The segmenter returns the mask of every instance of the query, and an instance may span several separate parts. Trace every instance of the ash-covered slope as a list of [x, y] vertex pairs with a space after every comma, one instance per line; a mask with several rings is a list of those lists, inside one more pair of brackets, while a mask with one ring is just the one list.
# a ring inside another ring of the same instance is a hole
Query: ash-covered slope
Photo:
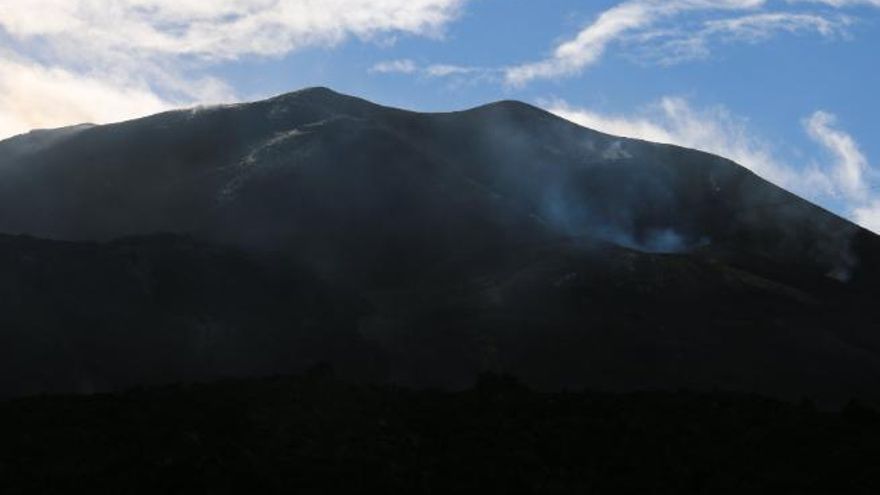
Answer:
[[[540, 386], [651, 387], [721, 387], [830, 398], [877, 395], [872, 386], [880, 376], [879, 312], [869, 303], [879, 281], [877, 237], [770, 184], [732, 162], [701, 152], [614, 137], [588, 130], [519, 102], [502, 102], [462, 112], [422, 114], [387, 108], [318, 88], [250, 104], [165, 113], [140, 120], [55, 134], [30, 147], [0, 141], [0, 232], [76, 241], [107, 241], [124, 236], [171, 232], [271, 256], [296, 266], [337, 298], [358, 301], [350, 338], [368, 342], [371, 373], [417, 385], [465, 385], [482, 369], [511, 372]], [[307, 304], [293, 293], [285, 299], [292, 309]], [[273, 332], [302, 332], [302, 324], [292, 323]], [[352, 356], [341, 353], [326, 360], [353, 363]], [[249, 349], [257, 361], [267, 347]], [[59, 321], [57, 335], [73, 331]]]

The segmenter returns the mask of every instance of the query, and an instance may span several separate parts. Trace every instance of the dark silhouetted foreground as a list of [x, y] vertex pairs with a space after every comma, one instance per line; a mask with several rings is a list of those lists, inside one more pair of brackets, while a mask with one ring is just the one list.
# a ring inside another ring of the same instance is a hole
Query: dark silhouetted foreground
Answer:
[[509, 378], [484, 374], [474, 389], [458, 392], [355, 386], [338, 381], [332, 373], [314, 371], [302, 377], [231, 381], [207, 385], [177, 386], [98, 396], [30, 398], [0, 404], [0, 473], [5, 493], [66, 493], [89, 488], [94, 493], [332, 493], [336, 492], [413, 493], [775, 493], [880, 493], [880, 413], [852, 403], [839, 412], [822, 412], [806, 402], [797, 405], [749, 395], [680, 392], [616, 394], [532, 392]]

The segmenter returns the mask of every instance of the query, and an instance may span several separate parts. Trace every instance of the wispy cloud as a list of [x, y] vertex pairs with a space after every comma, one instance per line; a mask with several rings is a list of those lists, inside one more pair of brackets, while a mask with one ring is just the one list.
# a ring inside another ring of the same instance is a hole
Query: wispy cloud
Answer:
[[765, 0], [719, 0], [715, 1], [703, 0], [631, 0], [620, 4], [600, 14], [594, 22], [583, 29], [573, 38], [557, 46], [550, 57], [540, 61], [511, 67], [506, 70], [506, 82], [517, 87], [537, 79], [549, 79], [574, 75], [599, 61], [610, 45], [628, 34], [651, 27], [661, 20], [688, 11], [711, 10], [742, 10], [757, 9], [765, 4]]
[[773, 12], [764, 12], [757, 14], [710, 20], [697, 24], [686, 24], [681, 28], [658, 30], [649, 30], [623, 40], [623, 44], [636, 53], [641, 59], [667, 65], [708, 57], [712, 51], [712, 45], [716, 43], [741, 43], [754, 44], [766, 41], [780, 33], [795, 34], [805, 34], [812, 33], [828, 39], [847, 37], [849, 27], [853, 24], [854, 20], [847, 16], [833, 16], [803, 13]]
[[838, 127], [834, 115], [820, 110], [804, 121], [805, 130], [832, 157], [831, 161], [817, 160], [813, 164], [797, 167], [780, 158], [773, 147], [750, 130], [747, 119], [735, 116], [722, 105], [702, 109], [694, 108], [686, 99], [678, 97], [665, 97], [658, 101], [630, 115], [612, 115], [572, 106], [561, 100], [546, 101], [541, 104], [555, 114], [584, 126], [611, 134], [698, 149], [729, 158], [777, 185], [793, 191], [810, 200], [838, 211], [865, 227], [880, 233], [880, 198], [870, 187], [870, 177], [875, 173], [854, 139]]
[[432, 64], [424, 68], [424, 73], [431, 77], [445, 77], [457, 75], [472, 74], [486, 74], [493, 71], [489, 69], [456, 65], [448, 64]]
[[406, 74], [411, 74], [419, 70], [420, 70], [416, 63], [409, 59], [400, 59], [398, 60], [392, 60], [380, 62], [375, 64], [370, 68], [369, 72], [374, 73], [387, 74], [391, 73]]
[[710, 38], [722, 35], [752, 42], [778, 31], [794, 32], [812, 29], [828, 36], [839, 29], [837, 23], [817, 15], [770, 13], [712, 21], [685, 29], [653, 30], [654, 26], [662, 21], [690, 11], [745, 11], [761, 9], [767, 0], [628, 0], [601, 13], [594, 22], [584, 28], [574, 38], [557, 45], [551, 56], [541, 61], [494, 69], [439, 64], [420, 67], [408, 60], [383, 62], [372, 67], [371, 72], [413, 74], [432, 77], [441, 77], [449, 75], [475, 75], [486, 80], [486, 75], [494, 75], [493, 79], [518, 87], [537, 79], [551, 79], [575, 75], [599, 61], [611, 45], [617, 42], [632, 44], [639, 40], [644, 47], [662, 48], [655, 58], [672, 59], [694, 58], [707, 52], [707, 43]]
[[465, 66], [448, 64], [433, 64], [421, 65], [410, 59], [392, 60], [382, 61], [373, 65], [368, 71], [373, 74], [395, 74], [416, 75], [427, 78], [445, 78], [459, 76], [466, 76], [484, 78], [494, 77], [501, 72], [497, 69]]
[[828, 151], [833, 158], [832, 179], [837, 191], [852, 202], [862, 202], [866, 200], [869, 186], [866, 180], [866, 175], [870, 170], [867, 159], [854, 139], [848, 134], [837, 127], [836, 116], [824, 111], [817, 111], [809, 118], [805, 120], [804, 126], [810, 137]]
[[733, 39], [749, 42], [757, 42], [765, 40], [780, 31], [795, 33], [803, 31], [814, 31], [824, 36], [830, 37], [844, 32], [844, 28], [853, 21], [847, 17], [829, 18], [815, 14], [776, 12], [763, 13], [718, 20], [713, 20], [705, 22], [704, 36], [713, 35], [723, 35]]
[[804, 126], [811, 138], [817, 143], [824, 147], [833, 161], [830, 170], [830, 179], [834, 185], [834, 193], [844, 198], [850, 209], [853, 221], [875, 232], [880, 233], [880, 191], [874, 185], [874, 179], [880, 175], [880, 171], [874, 169], [854, 138], [839, 127], [835, 116], [825, 111], [818, 111], [804, 121]]
[[[839, 8], [866, 5], [880, 6], [880, 0], [786, 0], [787, 8], [782, 1], [758, 0], [626, 0], [602, 12], [574, 36], [556, 45], [545, 59], [494, 69], [439, 65], [463, 70], [448, 71], [457, 75], [474, 74], [485, 80], [501, 81], [509, 86], [518, 88], [536, 80], [573, 77], [599, 62], [614, 44], [625, 48], [641, 59], [666, 65], [707, 57], [712, 53], [712, 43], [756, 43], [766, 41], [779, 34], [815, 34], [830, 39], [847, 37], [849, 28], [856, 18], [830, 12], [809, 12], [793, 4], [819, 4]], [[434, 76], [446, 74], [421, 68], [416, 70], [396, 71], [400, 73]], [[776, 10], [767, 11], [771, 4]]]
[[819, 3], [834, 7], [841, 7], [862, 6], [864, 5], [880, 7], [880, 0], [786, 0], [790, 3]]
[[[193, 0], [0, 0], [0, 34], [15, 42], [17, 53], [0, 54], [0, 79], [0, 138], [30, 129], [85, 121], [106, 122], [134, 117], [166, 107], [208, 103], [235, 98], [233, 90], [218, 79], [195, 76], [214, 64], [246, 57], [277, 57], [311, 46], [333, 46], [351, 38], [381, 41], [398, 34], [439, 37], [446, 25], [458, 15], [466, 0], [236, 0], [217, 2]], [[53, 93], [43, 98], [60, 103], [52, 113], [37, 99], [36, 87]]]

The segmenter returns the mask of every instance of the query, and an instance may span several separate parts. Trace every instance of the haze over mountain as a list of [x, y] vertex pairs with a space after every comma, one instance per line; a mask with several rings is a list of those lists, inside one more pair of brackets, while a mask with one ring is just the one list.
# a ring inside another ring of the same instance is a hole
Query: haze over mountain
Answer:
[[0, 142], [0, 233], [0, 270], [13, 275], [0, 281], [2, 393], [107, 390], [141, 383], [295, 371], [326, 360], [348, 376], [416, 385], [467, 386], [480, 370], [509, 371], [537, 388], [592, 387], [612, 389], [716, 387], [832, 401], [880, 398], [875, 386], [880, 376], [880, 314], [872, 300], [880, 282], [880, 241], [878, 237], [765, 181], [729, 160], [697, 151], [610, 136], [586, 129], [520, 102], [500, 102], [461, 112], [422, 114], [384, 107], [317, 87], [254, 103], [170, 112], [118, 124], [39, 131]]

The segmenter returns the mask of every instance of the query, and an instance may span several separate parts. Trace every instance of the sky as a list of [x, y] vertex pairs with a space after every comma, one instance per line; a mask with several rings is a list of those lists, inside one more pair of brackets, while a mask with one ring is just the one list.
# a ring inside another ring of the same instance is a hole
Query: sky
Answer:
[[224, 0], [0, 0], [0, 139], [35, 129], [83, 123], [110, 123], [180, 107], [256, 100], [309, 86], [325, 86], [387, 105], [423, 111], [459, 110], [502, 99], [515, 99], [534, 104], [585, 126], [613, 134], [687, 146], [729, 157], [761, 176], [863, 226], [880, 233], [880, 133], [880, 6], [880, 0]]

